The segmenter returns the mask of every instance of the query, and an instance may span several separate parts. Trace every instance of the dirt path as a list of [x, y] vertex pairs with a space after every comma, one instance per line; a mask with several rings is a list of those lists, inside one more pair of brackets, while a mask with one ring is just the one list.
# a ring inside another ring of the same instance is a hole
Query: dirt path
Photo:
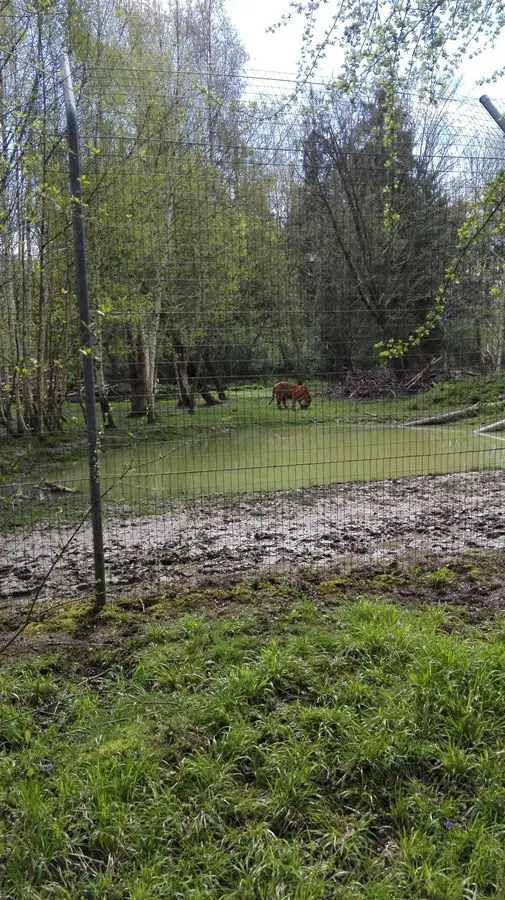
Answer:
[[[440, 476], [429, 476], [370, 483], [338, 485], [261, 494], [214, 498], [204, 502], [174, 503], [160, 515], [127, 518], [109, 517], [105, 525], [108, 585], [124, 586], [142, 581], [168, 584], [193, 578], [313, 565], [334, 564], [344, 560], [389, 561], [397, 555], [421, 553], [448, 555], [471, 549], [505, 549], [505, 479], [503, 470]], [[3, 610], [28, 600], [73, 529], [38, 526], [31, 530], [0, 537], [0, 594]], [[69, 596], [90, 590], [92, 563], [89, 525], [84, 526], [54, 570], [40, 597]]]

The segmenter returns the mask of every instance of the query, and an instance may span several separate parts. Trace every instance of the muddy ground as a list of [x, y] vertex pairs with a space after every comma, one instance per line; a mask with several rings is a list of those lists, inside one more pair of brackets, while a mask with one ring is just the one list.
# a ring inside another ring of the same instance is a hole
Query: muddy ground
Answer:
[[[173, 503], [157, 516], [128, 517], [109, 514], [105, 527], [107, 576], [109, 585], [121, 588], [141, 582], [168, 585], [198, 581], [228, 574], [245, 575], [268, 570], [287, 571], [304, 566], [322, 566], [351, 562], [390, 563], [396, 556], [435, 555], [443, 559], [470, 550], [505, 549], [505, 481], [503, 469], [484, 472], [418, 477], [370, 483], [337, 485], [260, 494], [212, 498], [201, 502]], [[73, 530], [71, 526], [53, 527], [39, 525], [29, 531], [18, 530], [0, 537], [0, 595], [4, 620], [10, 609], [30, 600]], [[56, 565], [39, 598], [67, 597], [91, 591], [93, 563], [90, 527], [86, 523]]]

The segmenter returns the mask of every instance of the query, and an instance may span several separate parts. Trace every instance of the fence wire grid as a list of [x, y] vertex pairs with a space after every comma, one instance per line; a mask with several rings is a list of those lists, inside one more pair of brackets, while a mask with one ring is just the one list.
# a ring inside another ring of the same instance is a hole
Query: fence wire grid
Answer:
[[[215, 72], [161, 71], [151, 67], [116, 70], [98, 67], [75, 70], [97, 406], [108, 590], [139, 583], [170, 585], [223, 576], [421, 555], [503, 548], [505, 439], [496, 426], [504, 417], [505, 272], [504, 137], [476, 100], [395, 98], [393, 118], [380, 90], [352, 102], [323, 82], [303, 86], [266, 72], [231, 78]], [[58, 66], [38, 72], [38, 92], [26, 121], [21, 79], [4, 85], [2, 193], [0, 348], [0, 499], [1, 593], [4, 620], [38, 592], [44, 601], [93, 592], [86, 439], [63, 101]], [[380, 357], [387, 344], [406, 342], [405, 352]], [[438, 297], [439, 313], [429, 320]]]

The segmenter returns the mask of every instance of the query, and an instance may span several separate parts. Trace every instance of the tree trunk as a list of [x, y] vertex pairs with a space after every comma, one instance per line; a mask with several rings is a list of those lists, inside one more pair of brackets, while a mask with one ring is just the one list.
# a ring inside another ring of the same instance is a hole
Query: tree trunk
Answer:
[[394, 374], [397, 382], [401, 382], [404, 378], [407, 370], [408, 370], [408, 365], [406, 357], [402, 357], [398, 358], [393, 358], [390, 363], [390, 367]]
[[140, 417], [145, 415], [147, 411], [147, 398], [146, 373], [144, 349], [138, 330], [135, 334], [131, 334], [132, 352], [130, 365], [131, 377], [131, 405], [129, 417]]
[[164, 238], [163, 243], [164, 249], [162, 262], [157, 269], [148, 318], [141, 326], [141, 335], [144, 345], [144, 355], [146, 370], [146, 396], [147, 418], [148, 423], [156, 422], [155, 406], [157, 355], [158, 341], [160, 333], [164, 334], [166, 326], [166, 316], [162, 316], [162, 310], [168, 308], [169, 294], [169, 276], [170, 258], [174, 212], [174, 189], [172, 177], [167, 175], [164, 217]]
[[29, 224], [24, 221], [21, 207], [18, 211], [18, 226], [21, 237], [20, 250], [22, 273], [20, 290], [21, 294], [21, 308], [20, 312], [21, 326], [21, 358], [23, 366], [28, 373], [22, 377], [22, 385], [24, 418], [30, 429], [33, 429], [35, 416], [34, 408], [30, 359], [33, 355], [32, 348], [32, 257], [31, 237]]
[[101, 409], [104, 427], [106, 431], [114, 430], [116, 428], [107, 394], [107, 388], [99, 376], [97, 376], [98, 391], [100, 407]]
[[146, 339], [145, 331], [142, 325], [138, 326], [136, 333], [132, 340], [133, 353], [130, 366], [132, 391], [131, 396], [131, 409], [128, 417], [138, 417], [146, 415], [148, 423], [154, 423], [156, 419], [155, 412], [155, 373], [157, 334], [158, 325], [156, 321], [149, 339]]
[[175, 354], [175, 365], [177, 384], [181, 405], [193, 414], [195, 405], [194, 397], [189, 377], [189, 351], [183, 345], [179, 335], [175, 332], [171, 332], [171, 336]]
[[205, 402], [206, 406], [210, 407], [219, 405], [221, 401], [214, 398], [209, 388], [205, 375], [206, 368], [204, 360], [202, 356], [200, 356], [196, 368], [195, 377], [194, 379], [197, 392], [200, 393]]
[[213, 383], [219, 399], [221, 402], [225, 402], [227, 398], [225, 390], [225, 385], [223, 381], [216, 370], [214, 363], [209, 350], [205, 349], [202, 356], [210, 379]]
[[147, 418], [148, 423], [154, 424], [156, 420], [155, 407], [156, 366], [156, 354], [158, 329], [160, 314], [160, 305], [157, 301], [154, 312], [154, 321], [149, 325], [147, 338], [143, 329], [141, 329], [141, 339], [144, 344], [144, 355], [146, 371], [146, 396]]
[[288, 373], [292, 371], [295, 367], [291, 352], [285, 341], [281, 339], [279, 342], [279, 349], [282, 357], [283, 367], [285, 372]]
[[46, 373], [47, 367], [46, 351], [47, 347], [47, 309], [48, 303], [45, 268], [45, 257], [44, 246], [46, 233], [45, 224], [45, 200], [42, 201], [39, 271], [38, 300], [38, 327], [35, 398], [35, 427], [37, 435], [41, 437], [45, 432]]
[[206, 406], [210, 407], [220, 405], [220, 401], [215, 399], [208, 389], [205, 385], [199, 387], [199, 392], [204, 400], [206, 405]]
[[96, 350], [95, 365], [97, 388], [100, 406], [102, 414], [104, 428], [107, 432], [116, 428], [108, 398], [108, 388], [105, 379], [103, 360], [103, 350], [102, 327], [98, 315], [95, 325]]
[[131, 376], [132, 388], [130, 417], [147, 416], [148, 423], [156, 422], [155, 408], [156, 356], [158, 318], [155, 322], [149, 329], [150, 333], [146, 338], [146, 330], [141, 323], [137, 328], [135, 336], [132, 340], [133, 354], [131, 365]]
[[[45, 432], [46, 376], [48, 364], [47, 356], [49, 323], [48, 318], [48, 297], [46, 265], [46, 245], [49, 228], [48, 221], [48, 210], [45, 191], [42, 191], [39, 215], [39, 246], [38, 269], [39, 278], [38, 293], [38, 316], [37, 365], [35, 400], [35, 423], [37, 435], [41, 437]], [[42, 161], [40, 175], [41, 184], [45, 185], [47, 181], [47, 166], [48, 160], [46, 139], [48, 126], [45, 81], [42, 77], [41, 90], [41, 106], [42, 126], [41, 145]], [[42, 17], [40, 12], [37, 18], [38, 61], [42, 62]]]
[[[3, 391], [0, 400], [1, 411], [0, 416], [3, 425], [9, 433], [23, 434], [28, 430], [23, 417], [18, 367], [19, 363], [17, 332], [17, 316], [14, 281], [12, 226], [6, 194], [5, 183], [8, 172], [8, 141], [5, 125], [5, 99], [3, 75], [3, 69], [0, 65], [0, 136], [1, 156], [6, 168], [2, 173], [2, 186], [0, 190], [0, 267], [1, 273], [0, 298], [0, 382], [11, 386]], [[13, 402], [15, 406], [17, 432], [12, 423], [10, 409]]]

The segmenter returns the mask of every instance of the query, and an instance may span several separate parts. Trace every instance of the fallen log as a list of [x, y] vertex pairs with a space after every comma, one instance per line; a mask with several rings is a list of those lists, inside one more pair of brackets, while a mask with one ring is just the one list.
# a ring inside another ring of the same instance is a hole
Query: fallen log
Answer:
[[500, 420], [485, 426], [481, 427], [474, 432], [477, 434], [481, 434], [493, 432], [498, 431], [505, 430], [505, 419]]
[[492, 401], [484, 403], [480, 401], [470, 406], [462, 408], [445, 413], [438, 414], [434, 416], [413, 420], [409, 420], [402, 424], [406, 427], [441, 424], [447, 422], [454, 421], [475, 415], [479, 411], [483, 411], [504, 406], [504, 401]]
[[473, 404], [474, 405], [449, 412], [414, 420], [410, 420], [404, 423], [404, 427], [409, 427], [429, 425], [440, 424], [451, 421], [455, 421], [475, 414], [481, 407], [480, 403]]
[[41, 481], [38, 487], [44, 490], [48, 490], [52, 493], [68, 493], [70, 494], [79, 493], [78, 489], [74, 488], [70, 488], [65, 485], [44, 480], [45, 481]]

